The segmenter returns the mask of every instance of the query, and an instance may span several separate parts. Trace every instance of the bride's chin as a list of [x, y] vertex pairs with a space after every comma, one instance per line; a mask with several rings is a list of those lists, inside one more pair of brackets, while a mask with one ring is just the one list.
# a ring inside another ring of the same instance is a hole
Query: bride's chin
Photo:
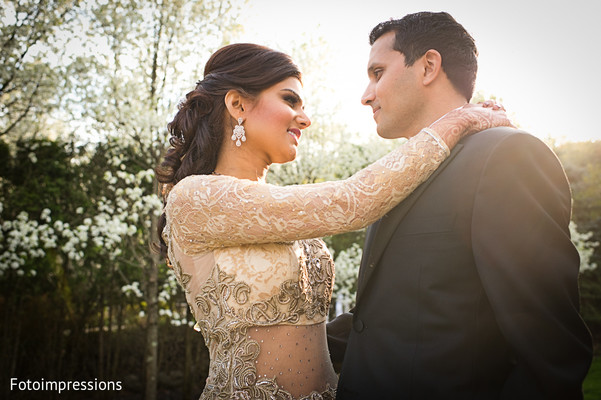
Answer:
[[295, 160], [297, 156], [297, 152], [296, 148], [293, 148], [287, 156], [283, 157], [283, 161], [279, 163], [283, 164], [291, 162]]

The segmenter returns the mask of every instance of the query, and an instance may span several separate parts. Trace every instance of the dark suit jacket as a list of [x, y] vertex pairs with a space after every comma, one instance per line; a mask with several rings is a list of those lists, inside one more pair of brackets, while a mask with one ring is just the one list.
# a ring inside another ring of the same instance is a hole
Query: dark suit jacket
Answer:
[[592, 354], [591, 336], [579, 314], [578, 274], [579, 256], [570, 239], [568, 227], [571, 215], [571, 193], [565, 174], [557, 158], [545, 144], [527, 133], [506, 128], [495, 128], [464, 139], [440, 168], [408, 198], [369, 229], [360, 270], [356, 305], [353, 314], [343, 315], [328, 324], [329, 343], [334, 363], [344, 354], [338, 390], [339, 399], [498, 399], [511, 400], [559, 399], [582, 399], [581, 385], [590, 365]]

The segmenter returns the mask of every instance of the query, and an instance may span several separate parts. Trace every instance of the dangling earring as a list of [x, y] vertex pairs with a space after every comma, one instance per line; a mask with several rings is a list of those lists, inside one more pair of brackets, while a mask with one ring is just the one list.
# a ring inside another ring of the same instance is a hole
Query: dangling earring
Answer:
[[245, 129], [242, 124], [243, 122], [243, 118], [239, 117], [237, 121], [238, 121], [238, 125], [235, 126], [233, 130], [233, 134], [231, 137], [231, 139], [236, 142], [236, 146], [240, 147], [241, 146], [241, 142], [246, 142]]

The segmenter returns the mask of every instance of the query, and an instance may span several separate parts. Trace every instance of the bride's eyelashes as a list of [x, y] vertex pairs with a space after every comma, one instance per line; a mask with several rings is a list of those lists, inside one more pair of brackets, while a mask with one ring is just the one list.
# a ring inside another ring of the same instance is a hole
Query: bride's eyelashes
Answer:
[[291, 106], [294, 108], [295, 107], [300, 103], [300, 98], [292, 94], [288, 94], [283, 96], [284, 101], [285, 101]]

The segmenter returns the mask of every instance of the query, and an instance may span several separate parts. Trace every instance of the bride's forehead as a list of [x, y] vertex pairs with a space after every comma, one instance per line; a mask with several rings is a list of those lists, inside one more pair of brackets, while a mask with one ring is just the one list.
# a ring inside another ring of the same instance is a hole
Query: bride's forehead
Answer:
[[302, 89], [302, 84], [297, 78], [293, 77], [289, 77], [277, 83], [268, 89], [275, 89], [276, 91], [280, 90], [284, 88], [290, 88], [294, 90], [295, 92], [300, 93]]
[[304, 95], [302, 83], [296, 78], [291, 77], [279, 82], [263, 91], [261, 94], [271, 94], [271, 95], [285, 92], [296, 95], [300, 100], [304, 100]]

